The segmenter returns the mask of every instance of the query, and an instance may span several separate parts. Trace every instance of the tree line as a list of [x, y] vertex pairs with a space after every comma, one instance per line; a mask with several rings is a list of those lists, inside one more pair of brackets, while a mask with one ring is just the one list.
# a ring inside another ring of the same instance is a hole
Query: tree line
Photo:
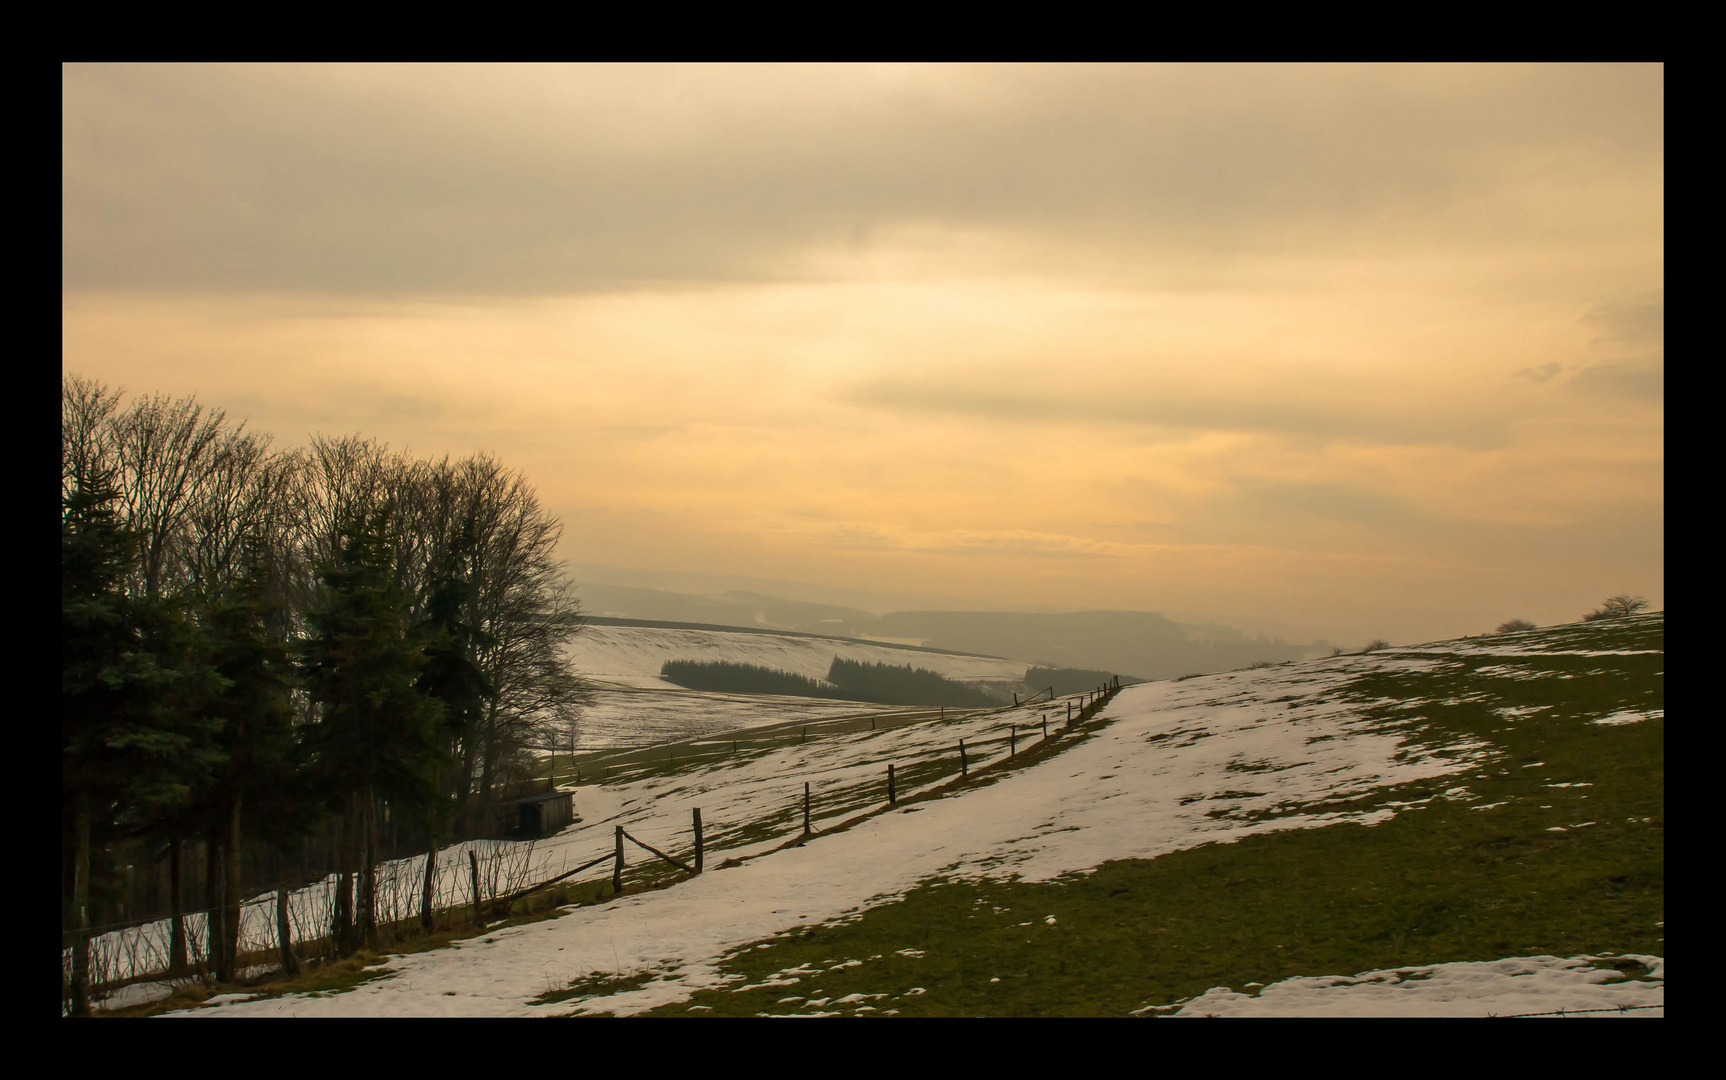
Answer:
[[783, 695], [830, 699], [844, 697], [839, 688], [825, 682], [783, 670], [756, 665], [725, 661], [672, 660], [662, 663], [661, 677], [681, 687], [705, 692]]
[[902, 666], [848, 660], [836, 656], [830, 666], [827, 681], [837, 686], [843, 696], [852, 700], [900, 705], [949, 706], [968, 708], [988, 708], [998, 703], [995, 698], [979, 689], [945, 677], [936, 672], [907, 664]]
[[305, 449], [275, 450], [270, 439], [189, 398], [135, 397], [72, 374], [62, 376], [62, 922], [73, 953], [72, 1008], [88, 1010], [88, 940], [94, 926], [137, 915], [135, 867], [168, 880], [160, 905], [170, 917], [173, 967], [187, 971], [185, 882], [197, 877], [210, 921], [210, 965], [219, 978], [234, 977], [241, 900], [249, 892], [339, 875], [330, 939], [343, 955], [376, 941], [375, 870], [382, 858], [424, 851], [429, 891], [439, 847], [481, 828], [487, 804], [531, 772], [533, 751], [571, 743], [585, 691], [563, 648], [582, 623], [572, 590], [554, 556], [561, 528], [524, 477], [485, 452], [462, 459], [420, 460], [362, 436], [316, 437]]
[[888, 704], [987, 708], [1000, 702], [986, 692], [926, 669], [848, 660], [835, 656], [824, 681], [773, 668], [736, 662], [675, 660], [662, 663], [661, 678], [690, 689], [713, 692], [788, 695]]

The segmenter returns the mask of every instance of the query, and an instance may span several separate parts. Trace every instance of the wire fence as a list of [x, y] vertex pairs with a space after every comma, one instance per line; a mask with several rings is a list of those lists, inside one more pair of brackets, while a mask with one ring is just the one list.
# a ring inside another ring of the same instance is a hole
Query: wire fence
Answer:
[[1608, 1007], [1573, 1009], [1557, 1009], [1549, 1011], [1499, 1015], [1488, 1013], [1487, 1018], [1516, 1018], [1580, 1016], [1594, 1014], [1618, 1014], [1642, 1010], [1664, 1009], [1664, 1003], [1659, 1004], [1621, 1005]]

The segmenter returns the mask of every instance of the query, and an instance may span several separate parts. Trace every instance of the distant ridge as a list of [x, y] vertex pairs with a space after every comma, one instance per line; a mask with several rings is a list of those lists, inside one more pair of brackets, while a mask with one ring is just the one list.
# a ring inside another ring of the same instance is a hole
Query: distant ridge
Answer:
[[595, 616], [584, 616], [583, 622], [593, 625], [695, 630], [829, 640], [897, 650], [955, 656], [975, 656], [991, 659], [1012, 661], [1016, 658], [976, 652], [931, 648], [891, 642], [770, 628]]
[[[720, 595], [681, 594], [649, 589], [589, 584], [581, 586], [581, 603], [597, 618], [623, 620], [620, 628], [711, 628], [711, 632], [784, 633], [910, 649], [953, 657], [1005, 658], [1043, 666], [1125, 672], [1152, 679], [1239, 668], [1261, 661], [1276, 663], [1332, 653], [1332, 646], [1322, 639], [1303, 644], [1259, 636], [1254, 640], [1235, 628], [1207, 623], [1181, 623], [1154, 612], [1102, 610], [1058, 613], [940, 610], [891, 611], [883, 615], [845, 606], [790, 601], [760, 593], [731, 592]], [[825, 672], [804, 672], [817, 678]]]

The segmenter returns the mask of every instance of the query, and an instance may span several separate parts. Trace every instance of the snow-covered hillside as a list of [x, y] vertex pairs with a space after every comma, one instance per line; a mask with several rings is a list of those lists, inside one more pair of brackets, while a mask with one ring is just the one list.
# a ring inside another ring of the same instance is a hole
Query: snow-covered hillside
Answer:
[[[996, 780], [869, 818], [849, 829], [764, 855], [798, 830], [802, 785], [812, 786], [817, 829], [883, 803], [885, 765], [956, 764], [957, 741], [965, 738], [972, 768], [1006, 754], [1009, 725], [1019, 726], [1021, 750], [1041, 732], [1040, 717], [1064, 718], [1065, 702], [793, 742], [737, 755], [716, 744], [688, 746], [689, 766], [674, 772], [629, 772], [577, 792], [581, 822], [533, 850], [545, 869], [577, 865], [608, 849], [616, 824], [664, 850], [687, 852], [690, 810], [700, 807], [710, 836], [709, 872], [668, 889], [631, 895], [441, 950], [392, 958], [389, 975], [336, 996], [230, 1001], [198, 1014], [281, 1015], [545, 1015], [641, 1012], [726, 983], [719, 964], [732, 951], [803, 926], [842, 921], [936, 877], [1048, 881], [1089, 872], [1108, 860], [1139, 859], [1256, 833], [1388, 820], [1418, 804], [1390, 802], [1362, 812], [1340, 804], [1369, 791], [1415, 780], [1437, 780], [1435, 798], [1486, 811], [1470, 780], [1495, 755], [1492, 746], [1467, 739], [1439, 741], [1367, 716], [1371, 704], [1347, 692], [1357, 680], [1396, 672], [1423, 673], [1490, 647], [1470, 641], [1128, 687], [1109, 703], [1083, 739]], [[1548, 998], [1567, 1009], [1663, 1003], [1663, 964], [1647, 957], [1657, 974], [1632, 983], [1611, 982], [1612, 972], [1548, 957], [1500, 965], [1324, 975], [1251, 997], [1223, 990], [1191, 1003], [1197, 1011], [1423, 1011], [1417, 1001], [1444, 999], [1446, 1012], [1531, 1011]], [[540, 1005], [533, 999], [596, 971], [647, 977], [639, 988]], [[638, 635], [620, 634], [617, 656], [647, 649]], [[1516, 663], [1525, 646], [1505, 641], [1504, 663]], [[1431, 984], [1387, 997], [1386, 986]], [[1542, 658], [1566, 655], [1563, 647], [1537, 650]], [[1613, 723], [1658, 719], [1654, 711]], [[1524, 968], [1547, 974], [1515, 981]], [[726, 856], [745, 860], [712, 870]]]
[[1025, 677], [1027, 662], [915, 650], [848, 640], [744, 631], [735, 632], [638, 626], [594, 625], [586, 626], [569, 647], [576, 670], [602, 681], [646, 688], [666, 688], [673, 685], [658, 678], [662, 665], [670, 660], [723, 661], [774, 668], [815, 679], [825, 679], [835, 656], [860, 662], [915, 666], [957, 680], [1017, 683]]

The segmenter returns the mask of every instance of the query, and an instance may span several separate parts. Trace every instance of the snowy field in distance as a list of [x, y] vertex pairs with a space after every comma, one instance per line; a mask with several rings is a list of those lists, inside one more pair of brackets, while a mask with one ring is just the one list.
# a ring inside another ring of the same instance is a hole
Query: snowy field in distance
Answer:
[[825, 679], [835, 656], [866, 663], [909, 664], [958, 680], [1010, 684], [1021, 682], [1029, 664], [1011, 660], [893, 648], [865, 642], [757, 632], [733, 632], [656, 627], [588, 625], [569, 647], [575, 669], [593, 682], [595, 698], [578, 723], [577, 751], [654, 745], [766, 725], [896, 710], [891, 706], [787, 696], [696, 693], [659, 678], [661, 666], [669, 660], [721, 661], [773, 668], [816, 679]]
[[655, 690], [597, 682], [593, 682], [593, 702], [581, 710], [576, 745], [577, 752], [658, 745], [777, 724], [835, 719], [849, 716], [919, 710], [885, 705], [777, 695], [735, 695], [669, 689]]
[[922, 668], [957, 680], [1014, 683], [1022, 680], [1030, 663], [1003, 659], [923, 651], [857, 641], [742, 631], [734, 632], [656, 627], [588, 625], [573, 639], [568, 652], [577, 671], [609, 683], [647, 687], [673, 687], [658, 677], [663, 663], [674, 660], [741, 663], [777, 669], [814, 679], [825, 679], [836, 656], [855, 661]]

